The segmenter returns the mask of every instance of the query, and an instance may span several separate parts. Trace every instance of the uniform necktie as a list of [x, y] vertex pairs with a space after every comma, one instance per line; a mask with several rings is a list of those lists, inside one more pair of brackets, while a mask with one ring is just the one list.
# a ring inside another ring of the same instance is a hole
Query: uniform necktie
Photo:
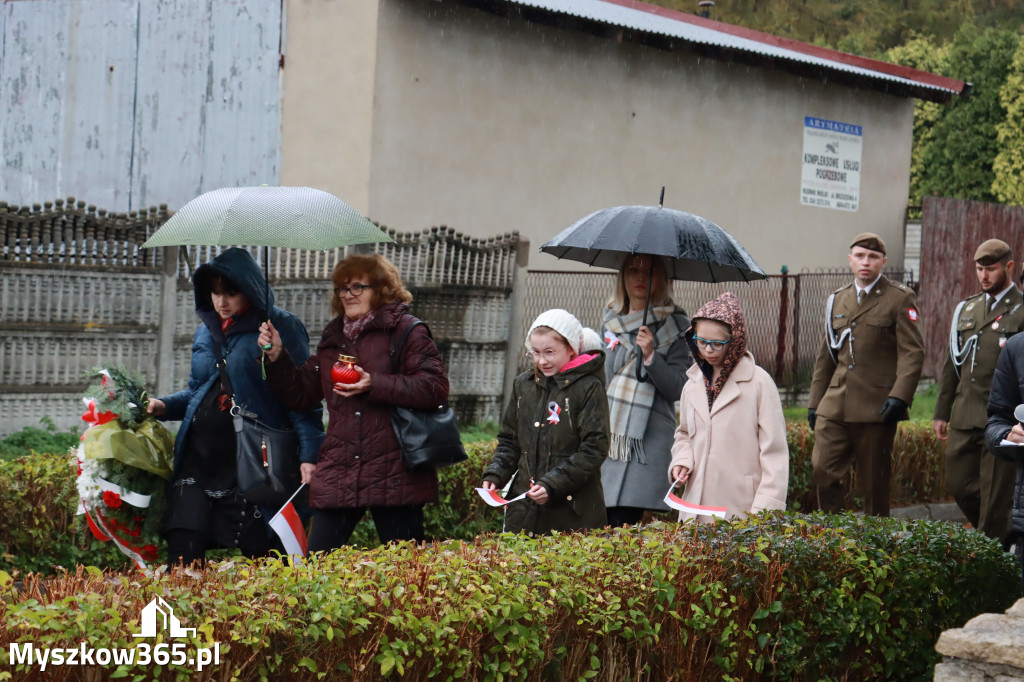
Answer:
[[997, 299], [993, 296], [989, 297], [988, 311], [991, 312], [993, 311], [997, 303]]
[[861, 304], [863, 299], [864, 291], [865, 290], [859, 289], [858, 288], [857, 294], [857, 298], [858, 304]]

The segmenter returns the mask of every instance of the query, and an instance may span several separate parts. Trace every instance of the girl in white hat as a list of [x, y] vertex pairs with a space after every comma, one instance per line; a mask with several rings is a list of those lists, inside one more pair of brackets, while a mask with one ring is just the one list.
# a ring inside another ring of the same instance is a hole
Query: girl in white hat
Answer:
[[505, 411], [496, 449], [484, 473], [483, 488], [492, 490], [503, 487], [514, 477], [507, 497], [511, 499], [525, 493], [526, 498], [506, 506], [505, 530], [541, 534], [603, 527], [607, 521], [600, 471], [609, 447], [608, 403], [604, 388], [604, 352], [593, 348], [596, 333], [583, 327], [576, 317], [560, 308], [543, 312], [531, 326], [526, 338], [526, 348], [534, 362], [534, 368], [517, 376]]

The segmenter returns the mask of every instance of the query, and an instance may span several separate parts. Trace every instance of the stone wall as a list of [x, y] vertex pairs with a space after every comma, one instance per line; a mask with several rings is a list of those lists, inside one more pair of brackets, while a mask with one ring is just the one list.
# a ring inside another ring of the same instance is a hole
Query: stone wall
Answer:
[[943, 661], [936, 665], [933, 679], [937, 682], [1006, 682], [1012, 680], [1024, 680], [1024, 599], [1020, 599], [1003, 614], [982, 614], [968, 621], [963, 628], [948, 630], [941, 634], [936, 645], [936, 650], [943, 655]]

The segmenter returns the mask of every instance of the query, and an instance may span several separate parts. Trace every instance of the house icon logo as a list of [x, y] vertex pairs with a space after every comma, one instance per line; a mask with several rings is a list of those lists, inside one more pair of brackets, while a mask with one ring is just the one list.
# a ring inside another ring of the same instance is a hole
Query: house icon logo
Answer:
[[186, 638], [190, 635], [195, 636], [196, 628], [184, 628], [177, 617], [173, 613], [173, 609], [160, 597], [155, 597], [141, 612], [142, 633], [132, 635], [138, 637], [156, 637], [161, 622], [164, 630], [173, 638]]

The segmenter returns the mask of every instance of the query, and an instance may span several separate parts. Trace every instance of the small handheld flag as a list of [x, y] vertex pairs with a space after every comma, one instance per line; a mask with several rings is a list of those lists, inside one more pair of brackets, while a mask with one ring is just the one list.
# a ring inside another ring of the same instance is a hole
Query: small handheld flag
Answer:
[[677, 510], [697, 515], [712, 516], [718, 518], [725, 518], [727, 511], [727, 507], [720, 507], [700, 505], [690, 503], [684, 500], [673, 493], [673, 489], [679, 482], [678, 478], [671, 485], [664, 498], [664, 502], [670, 507]]
[[510, 500], [503, 499], [497, 490], [490, 490], [479, 487], [475, 489], [483, 500], [489, 505], [495, 507], [500, 507], [526, 498], [526, 492]]
[[298, 565], [308, 552], [307, 538], [300, 519], [293, 505], [292, 501], [305, 484], [303, 483], [268, 523], [279, 536], [286, 551], [290, 556], [294, 565]]

